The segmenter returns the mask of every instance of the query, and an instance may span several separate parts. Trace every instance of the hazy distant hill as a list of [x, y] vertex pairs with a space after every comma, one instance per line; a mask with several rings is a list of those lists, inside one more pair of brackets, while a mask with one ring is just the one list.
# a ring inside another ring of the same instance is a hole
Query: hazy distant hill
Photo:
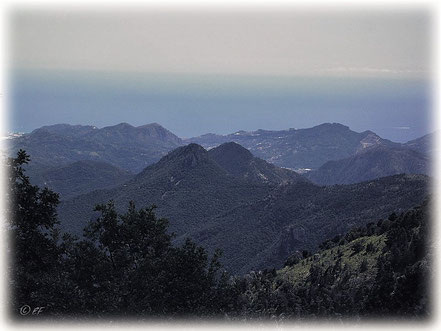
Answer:
[[402, 173], [411, 174], [430, 174], [430, 161], [428, 156], [407, 148], [399, 148], [382, 146], [378, 146], [344, 159], [335, 161], [329, 161], [316, 170], [306, 174], [307, 178], [315, 183], [323, 185], [344, 184], [355, 183], [373, 179]]
[[351, 156], [364, 149], [379, 145], [389, 145], [387, 146], [400, 145], [381, 138], [371, 131], [367, 131], [360, 133], [355, 132], [349, 129], [349, 127], [336, 123], [326, 123], [307, 129], [293, 129], [278, 131], [272, 131], [260, 130], [252, 132], [241, 131], [224, 136], [220, 135], [208, 134], [189, 139], [187, 141], [199, 144], [206, 148], [211, 148], [226, 142], [235, 142], [250, 150], [256, 156], [278, 166], [295, 169], [302, 168], [316, 169], [328, 161], [341, 159]]
[[[281, 170], [250, 157], [239, 145], [227, 144], [209, 152], [199, 145], [191, 144], [172, 151], [158, 162], [148, 167], [131, 180], [117, 188], [97, 191], [76, 197], [61, 204], [59, 210], [60, 219], [64, 228], [79, 233], [87, 220], [94, 216], [92, 210], [95, 204], [113, 199], [119, 210], [125, 210], [131, 199], [140, 207], [154, 204], [158, 205], [158, 214], [169, 219], [170, 229], [178, 235], [178, 240], [190, 236], [210, 250], [219, 247], [224, 251], [224, 263], [230, 271], [242, 273], [255, 269], [280, 265], [293, 250], [311, 248], [335, 233], [342, 232], [357, 224], [362, 225], [373, 217], [381, 217], [395, 211], [403, 210], [421, 202], [427, 193], [428, 178], [424, 176], [406, 175], [392, 176], [369, 182], [345, 186], [319, 187], [296, 175], [285, 177], [281, 180], [279, 176]], [[263, 177], [259, 173], [275, 181], [255, 180]]]
[[431, 133], [416, 139], [409, 141], [403, 145], [406, 147], [416, 151], [422, 153], [429, 155], [434, 152], [435, 142], [435, 133]]
[[101, 129], [92, 126], [88, 126], [60, 124], [51, 126], [46, 126], [35, 130], [31, 133], [11, 141], [8, 154], [13, 155], [20, 148], [25, 150], [31, 157], [35, 166], [40, 165], [45, 166], [66, 165], [75, 161], [86, 160], [91, 160], [107, 162], [117, 167], [136, 173], [142, 170], [148, 165], [157, 161], [168, 152], [182, 144], [181, 140], [176, 136], [156, 123], [138, 127], [134, 127], [126, 123], [122, 123], [114, 126], [105, 127]]
[[47, 132], [65, 137], [79, 137], [86, 134], [98, 129], [97, 127], [88, 125], [79, 125], [59, 124], [44, 126], [40, 128], [33, 131], [32, 133]]
[[106, 163], [97, 161], [86, 160], [79, 161], [63, 166], [41, 169], [30, 168], [28, 172], [31, 178], [32, 183], [41, 187], [47, 187], [60, 194], [60, 199], [66, 199], [95, 190], [100, 189], [109, 188], [120, 185], [132, 178], [133, 174], [125, 170], [120, 169]]

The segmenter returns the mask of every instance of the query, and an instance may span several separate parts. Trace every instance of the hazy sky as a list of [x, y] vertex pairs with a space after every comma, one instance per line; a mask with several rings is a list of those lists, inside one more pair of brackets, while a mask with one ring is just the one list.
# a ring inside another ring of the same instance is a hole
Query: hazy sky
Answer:
[[189, 137], [209, 132], [229, 133], [241, 130], [303, 128], [327, 122], [340, 122], [357, 131], [371, 130], [386, 138], [398, 141], [414, 139], [431, 131], [430, 125], [431, 17], [427, 11], [381, 10], [352, 11], [347, 9], [317, 10], [274, 9], [238, 11], [228, 10], [175, 9], [153, 10], [139, 8], [131, 11], [102, 9], [94, 11], [52, 10], [15, 11], [10, 14], [10, 42], [9, 53], [11, 74], [11, 130], [28, 132], [43, 125], [59, 123], [90, 124], [100, 127], [125, 122], [135, 125], [157, 122], [180, 136]]
[[388, 76], [401, 75], [409, 76], [422, 75], [429, 70], [430, 22], [428, 13], [423, 11], [390, 11], [313, 10], [287, 9], [236, 11], [193, 10], [181, 11], [172, 9], [157, 10], [117, 11], [18, 11], [11, 15], [11, 58], [13, 67], [33, 68], [182, 73], [262, 74], [277, 75], [384, 75]]

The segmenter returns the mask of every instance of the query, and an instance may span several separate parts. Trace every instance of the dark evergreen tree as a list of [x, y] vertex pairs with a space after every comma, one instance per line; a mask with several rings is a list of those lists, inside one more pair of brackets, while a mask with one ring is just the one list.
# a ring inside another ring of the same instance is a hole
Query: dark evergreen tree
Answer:
[[9, 249], [11, 260], [10, 274], [9, 276], [12, 293], [12, 309], [14, 314], [18, 314], [20, 306], [27, 305], [34, 307], [42, 306], [49, 307], [56, 305], [57, 289], [54, 285], [60, 280], [59, 267], [59, 253], [57, 244], [58, 232], [56, 228], [58, 222], [56, 216], [56, 207], [58, 203], [58, 195], [46, 188], [42, 189], [31, 184], [22, 167], [29, 162], [31, 158], [21, 149], [15, 158], [8, 159], [7, 211], [9, 221], [8, 226], [9, 237], [11, 245]]

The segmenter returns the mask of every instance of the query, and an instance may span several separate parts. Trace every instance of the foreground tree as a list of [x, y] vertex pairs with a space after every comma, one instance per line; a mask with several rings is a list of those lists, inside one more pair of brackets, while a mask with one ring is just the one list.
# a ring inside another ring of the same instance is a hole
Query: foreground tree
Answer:
[[[78, 245], [92, 247], [95, 258], [92, 269], [85, 270], [83, 274], [90, 278], [83, 283], [88, 287], [82, 290], [90, 292], [90, 297], [96, 296], [96, 290], [90, 291], [90, 283], [95, 288], [102, 289], [103, 304], [111, 308], [109, 312], [127, 315], [137, 314], [158, 315], [213, 315], [218, 308], [216, 304], [219, 265], [218, 261], [219, 253], [215, 254], [211, 260], [203, 248], [198, 246], [188, 239], [180, 248], [172, 245], [173, 234], [167, 233], [168, 223], [166, 219], [156, 217], [153, 207], [137, 210], [134, 203], [130, 203], [127, 213], [121, 215], [116, 212], [113, 202], [97, 206], [95, 210], [101, 212], [101, 217], [91, 222], [85, 230], [86, 240], [79, 242], [73, 246], [76, 250]], [[82, 268], [82, 260], [74, 258], [75, 254], [70, 255], [78, 264], [71, 265], [74, 269]]]
[[14, 313], [18, 313], [20, 306], [27, 305], [34, 307], [52, 304], [56, 295], [52, 284], [57, 280], [59, 267], [59, 252], [57, 244], [58, 232], [56, 228], [57, 222], [56, 208], [58, 203], [58, 195], [46, 188], [42, 189], [31, 184], [22, 167], [29, 162], [30, 157], [21, 149], [15, 158], [8, 159], [9, 180], [6, 195], [7, 199], [8, 229], [10, 242], [9, 253], [11, 260], [10, 277], [12, 308]]

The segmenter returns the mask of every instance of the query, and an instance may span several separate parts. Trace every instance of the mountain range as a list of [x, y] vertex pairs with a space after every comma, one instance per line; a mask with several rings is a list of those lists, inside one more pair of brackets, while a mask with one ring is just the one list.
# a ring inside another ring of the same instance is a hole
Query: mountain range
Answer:
[[183, 144], [179, 138], [158, 124], [154, 123], [137, 127], [132, 126], [125, 123], [99, 129], [94, 126], [87, 126], [62, 124], [40, 127], [29, 134], [10, 140], [9, 154], [14, 154], [20, 148], [25, 150], [32, 158], [34, 167], [59, 166], [82, 160], [89, 160], [105, 162], [122, 169], [135, 173], [139, 172], [149, 165], [157, 161], [169, 151]]
[[355, 225], [363, 225], [374, 217], [384, 217], [394, 211], [404, 210], [421, 202], [428, 193], [428, 177], [421, 175], [397, 175], [357, 184], [325, 187], [317, 186], [293, 171], [278, 168], [251, 155], [249, 151], [235, 143], [227, 143], [208, 151], [194, 143], [174, 150], [124, 184], [111, 189], [99, 190], [62, 202], [59, 209], [59, 216], [64, 230], [80, 234], [88, 220], [97, 216], [92, 212], [94, 205], [113, 200], [118, 210], [126, 209], [130, 200], [139, 206], [157, 205], [159, 216], [167, 218], [170, 223], [170, 230], [176, 233], [178, 242], [190, 237], [211, 251], [220, 247], [224, 252], [224, 264], [232, 273], [243, 273], [265, 267], [279, 267], [293, 251], [306, 248], [311, 249], [330, 236], [346, 231]]
[[[312, 170], [311, 174], [307, 175], [309, 179], [319, 184], [339, 184], [356, 182], [401, 173], [429, 173], [429, 158], [433, 150], [433, 133], [403, 144], [395, 143], [382, 138], [370, 131], [358, 133], [351, 130], [346, 126], [336, 123], [327, 123], [306, 129], [274, 131], [259, 130], [252, 132], [239, 131], [225, 136], [210, 134], [188, 139], [181, 139], [166, 129], [156, 123], [135, 127], [125, 123], [99, 129], [94, 126], [88, 126], [61, 124], [41, 127], [28, 134], [10, 140], [9, 155], [14, 155], [19, 148], [25, 149], [33, 160], [29, 170], [35, 174], [57, 166], [64, 166], [77, 161], [87, 160], [105, 162], [115, 167], [135, 173], [139, 172], [175, 148], [193, 142], [199, 144], [208, 150], [227, 142], [235, 142], [248, 149], [254, 156], [280, 167], [293, 169], [300, 173], [307, 173]], [[366, 174], [364, 169], [372, 168], [374, 164], [375, 169]], [[408, 167], [405, 158], [409, 158]], [[352, 167], [348, 173], [347, 166]], [[374, 148], [377, 152], [369, 152]]]
[[303, 129], [293, 129], [278, 131], [259, 130], [251, 132], [240, 131], [235, 133], [223, 136], [222, 135], [208, 134], [186, 140], [198, 144], [209, 149], [223, 143], [231, 141], [239, 144], [248, 149], [256, 156], [280, 167], [284, 167], [294, 169], [316, 169], [328, 161], [346, 158], [351, 156], [373, 146], [394, 146], [399, 144], [381, 138], [371, 131], [367, 131], [360, 133], [355, 132], [349, 129], [349, 127], [336, 123], [326, 123], [311, 128]]
[[[119, 176], [126, 171], [137, 173], [158, 160], [168, 152], [191, 141], [199, 141], [206, 149], [211, 149], [219, 143], [237, 141], [244, 145], [254, 154], [248, 153], [248, 158], [257, 155], [276, 165], [296, 170], [317, 184], [326, 185], [354, 183], [400, 173], [419, 174], [430, 174], [430, 155], [434, 152], [432, 134], [401, 144], [388, 141], [369, 131], [358, 133], [343, 125], [326, 123], [309, 129], [273, 131], [260, 130], [253, 132], [240, 131], [226, 136], [209, 134], [189, 139], [181, 139], [156, 123], [135, 127], [125, 123], [99, 129], [94, 126], [60, 124], [40, 127], [29, 134], [22, 135], [10, 140], [9, 155], [14, 155], [19, 148], [25, 149], [31, 156], [32, 164], [26, 167], [36, 185], [46, 185], [60, 192], [64, 198], [96, 189], [113, 187], [120, 183]], [[109, 167], [114, 167], [114, 178], [108, 176], [105, 185], [90, 179], [96, 176], [99, 167], [110, 176]], [[79, 176], [77, 182], [65, 178], [66, 183], [62, 184], [63, 178], [57, 172], [57, 168], [64, 168], [68, 172]], [[83, 166], [81, 172], [75, 172], [74, 168], [78, 166], [77, 161], [96, 161], [95, 165], [87, 167]], [[217, 162], [222, 164], [222, 156], [226, 161], [229, 157], [218, 150]], [[52, 176], [57, 178], [57, 184], [51, 180]], [[261, 160], [255, 158], [254, 167]], [[283, 171], [279, 169], [278, 176], [282, 176]], [[80, 188], [77, 192], [76, 185]]]
[[409, 141], [404, 144], [403, 145], [408, 148], [412, 149], [418, 152], [428, 155], [432, 155], [435, 151], [435, 137], [436, 133], [432, 133], [423, 136], [419, 138]]

